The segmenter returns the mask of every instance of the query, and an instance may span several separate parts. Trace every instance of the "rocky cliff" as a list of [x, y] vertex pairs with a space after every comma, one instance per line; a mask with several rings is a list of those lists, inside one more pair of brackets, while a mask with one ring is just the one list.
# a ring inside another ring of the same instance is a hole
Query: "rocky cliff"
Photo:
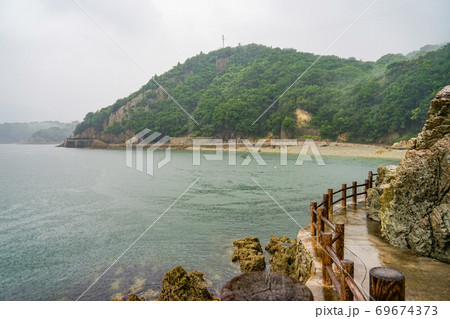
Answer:
[[429, 256], [450, 263], [450, 118], [450, 86], [445, 86], [431, 102], [427, 121], [418, 137], [409, 141], [409, 148], [405, 156], [395, 170], [380, 167], [377, 182], [377, 188], [371, 191], [368, 199], [369, 217], [380, 220], [382, 233], [390, 243], [396, 246], [412, 249], [420, 255]]

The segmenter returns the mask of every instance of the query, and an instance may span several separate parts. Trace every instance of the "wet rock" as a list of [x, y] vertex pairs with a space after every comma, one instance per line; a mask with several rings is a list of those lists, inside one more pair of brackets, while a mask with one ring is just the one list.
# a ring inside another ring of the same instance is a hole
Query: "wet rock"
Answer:
[[[143, 297], [132, 293], [128, 295], [127, 301], [144, 301], [147, 300]], [[124, 297], [125, 299], [126, 297], [118, 295], [111, 300], [114, 301], [124, 301]]]
[[376, 221], [380, 221], [380, 217], [379, 213], [381, 208], [380, 198], [383, 193], [384, 189], [390, 186], [390, 183], [396, 176], [397, 165], [390, 165], [386, 166], [378, 166], [377, 176], [375, 182], [375, 187], [368, 190], [366, 205], [367, 207], [367, 217], [372, 219]]
[[138, 296], [134, 294], [129, 294], [127, 301], [145, 301], [145, 298], [140, 296]]
[[[382, 234], [387, 238], [390, 243], [396, 246], [413, 249], [418, 254], [435, 258], [450, 263], [450, 113], [450, 86], [447, 86], [437, 94], [436, 98], [432, 100], [427, 120], [422, 131], [417, 138], [410, 141], [410, 147], [394, 173], [384, 168], [379, 168], [377, 179], [377, 191], [381, 192], [379, 200], [379, 216]], [[375, 210], [376, 204], [371, 205]]]
[[261, 271], [265, 269], [266, 265], [265, 260], [260, 243], [258, 238], [254, 237], [247, 237], [233, 242], [233, 247], [237, 247], [236, 248], [232, 256], [232, 262], [240, 261], [240, 269], [245, 272]]
[[366, 202], [367, 206], [367, 217], [371, 219], [376, 221], [380, 221], [379, 213], [380, 207], [381, 209], [380, 200], [380, 194], [378, 190], [374, 188], [371, 188], [367, 190], [367, 198]]
[[305, 283], [314, 272], [313, 260], [309, 252], [297, 238], [291, 239], [285, 236], [278, 238], [272, 234], [269, 244], [264, 249], [272, 255], [269, 259], [270, 267], [271, 272], [280, 273]]
[[180, 265], [165, 274], [162, 284], [162, 288], [160, 296], [155, 300], [162, 301], [209, 301], [218, 300], [218, 298], [211, 294], [207, 288], [203, 273], [195, 270], [188, 274]]

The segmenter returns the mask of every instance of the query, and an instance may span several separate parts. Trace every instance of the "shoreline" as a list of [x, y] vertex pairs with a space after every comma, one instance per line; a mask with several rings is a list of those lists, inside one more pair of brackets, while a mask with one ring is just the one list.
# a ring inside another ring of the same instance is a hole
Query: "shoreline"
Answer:
[[[403, 158], [407, 150], [407, 149], [394, 148], [388, 145], [374, 144], [341, 143], [337, 142], [314, 141], [318, 151], [323, 156], [356, 157], [390, 159], [399, 160]], [[124, 144], [116, 144], [96, 143], [94, 142], [91, 146], [78, 148], [99, 149], [122, 150], [126, 149]], [[161, 149], [169, 146], [174, 150], [179, 150], [192, 151], [193, 149], [192, 143], [170, 143], [162, 146]], [[280, 146], [272, 146], [266, 143], [257, 151], [261, 153], [280, 153]], [[299, 141], [299, 145], [287, 147], [287, 154], [294, 155], [298, 155], [302, 149], [303, 141]], [[237, 144], [235, 151], [239, 153], [250, 153], [248, 149], [242, 144]], [[212, 145], [202, 145], [200, 150], [215, 152], [216, 150], [216, 146]], [[217, 150], [225, 152], [229, 151], [227, 143], [217, 147]], [[311, 149], [308, 149], [308, 154], [312, 154]], [[62, 143], [59, 147], [65, 147]], [[153, 144], [149, 144], [145, 146], [150, 146]]]
[[[388, 146], [384, 145], [357, 144], [343, 143], [330, 143], [324, 144], [321, 142], [315, 144], [321, 156], [357, 157], [390, 159], [397, 159], [399, 160], [403, 158], [407, 150], [405, 149], [394, 149]], [[275, 154], [280, 152], [280, 147], [264, 146], [260, 148], [260, 153], [264, 153]], [[287, 147], [287, 154], [292, 155], [298, 155], [302, 149], [302, 145], [292, 146]], [[236, 152], [243, 153], [249, 153], [247, 147], [236, 147]], [[202, 150], [207, 150], [214, 151], [214, 147], [202, 147]], [[193, 148], [190, 146], [183, 149], [191, 151]], [[229, 151], [226, 147], [221, 149], [225, 152]], [[312, 150], [308, 150], [308, 154], [310, 154]]]

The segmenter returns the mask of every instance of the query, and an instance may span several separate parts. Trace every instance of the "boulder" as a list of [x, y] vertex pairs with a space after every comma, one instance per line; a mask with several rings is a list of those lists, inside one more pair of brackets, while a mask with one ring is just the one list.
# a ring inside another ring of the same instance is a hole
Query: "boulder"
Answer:
[[218, 300], [218, 298], [211, 294], [207, 288], [203, 273], [195, 270], [188, 274], [181, 266], [178, 266], [166, 273], [162, 282], [162, 288], [160, 296], [155, 300], [162, 301], [209, 301]]
[[240, 269], [245, 272], [261, 271], [265, 269], [265, 260], [260, 243], [258, 238], [254, 237], [247, 237], [233, 242], [233, 247], [237, 247], [236, 248], [232, 256], [232, 262], [240, 261]]
[[272, 256], [268, 259], [271, 266], [270, 270], [273, 272], [283, 274], [302, 282], [305, 283], [314, 272], [313, 259], [308, 251], [298, 239], [290, 239], [284, 235], [278, 238], [272, 234], [269, 244], [265, 248]]
[[418, 254], [435, 258], [450, 263], [450, 113], [450, 86], [447, 86], [437, 94], [436, 98], [432, 100], [427, 120], [420, 135], [409, 142], [410, 147], [394, 173], [386, 168], [379, 168], [376, 184], [379, 195], [379, 206], [372, 203], [370, 207], [379, 207], [379, 217], [381, 224], [381, 232], [391, 244], [405, 248], [410, 248]]

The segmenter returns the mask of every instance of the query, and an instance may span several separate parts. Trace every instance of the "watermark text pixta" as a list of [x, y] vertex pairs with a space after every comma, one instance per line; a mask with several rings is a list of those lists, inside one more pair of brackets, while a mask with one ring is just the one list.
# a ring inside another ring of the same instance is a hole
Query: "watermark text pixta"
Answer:
[[[279, 149], [280, 161], [280, 165], [284, 166], [288, 165], [288, 147], [294, 147], [299, 146], [298, 155], [294, 165], [302, 165], [306, 161], [316, 161], [317, 165], [326, 165], [316, 145], [312, 139], [308, 139], [301, 143], [295, 139], [271, 139], [270, 142], [263, 139], [257, 140], [254, 145], [249, 139], [242, 139], [238, 150], [238, 144], [236, 139], [230, 139], [225, 142], [221, 139], [192, 139], [192, 162], [194, 166], [201, 165], [202, 160], [213, 161], [222, 161], [224, 157], [222, 152], [226, 149], [228, 152], [228, 165], [233, 166], [238, 165], [237, 156], [237, 150], [249, 152], [239, 164], [243, 166], [249, 165], [252, 160], [258, 165], [265, 166], [267, 164], [260, 154], [261, 148], [269, 143], [270, 146]], [[126, 166], [137, 169], [138, 171], [145, 172], [150, 175], [154, 175], [155, 167], [159, 170], [171, 161], [171, 156], [170, 137], [157, 132], [153, 132], [147, 128], [140, 132], [126, 141]], [[164, 147], [165, 154], [163, 159], [159, 161], [154, 166], [154, 150]], [[202, 147], [209, 150], [214, 149], [214, 154], [206, 153], [201, 153]]]
[[[326, 165], [317, 147], [312, 139], [308, 139], [303, 142], [299, 142], [295, 139], [270, 139], [270, 146], [279, 147], [280, 165], [284, 166], [288, 165], [287, 156], [289, 146], [301, 146], [295, 165], [303, 165], [304, 161], [313, 161], [312, 157], [307, 153], [310, 151], [318, 165]], [[214, 146], [215, 150], [215, 154], [203, 154], [204, 158], [209, 161], [218, 160], [223, 160], [224, 141], [221, 139], [193, 139], [193, 165], [201, 165], [201, 146]], [[261, 156], [259, 152], [267, 140], [262, 139], [253, 144], [247, 139], [242, 139], [241, 141], [249, 153], [239, 165], [246, 166], [254, 159], [258, 165], [265, 166], [267, 164]], [[237, 141], [234, 139], [229, 139], [226, 144], [229, 155], [228, 158], [228, 164], [232, 166], [237, 165], [237, 158], [236, 154], [237, 148]]]

